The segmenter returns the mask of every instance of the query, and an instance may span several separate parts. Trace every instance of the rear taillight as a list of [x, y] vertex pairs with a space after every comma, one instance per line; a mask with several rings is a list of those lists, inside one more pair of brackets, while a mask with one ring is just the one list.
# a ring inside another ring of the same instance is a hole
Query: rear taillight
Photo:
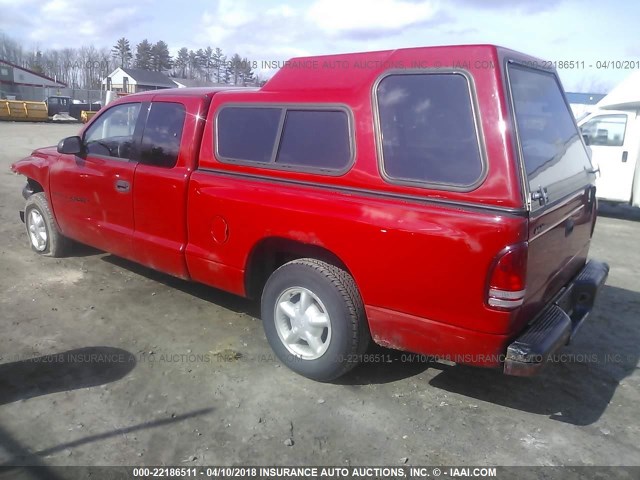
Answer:
[[508, 310], [516, 308], [523, 304], [526, 291], [526, 281], [528, 246], [527, 242], [510, 246], [501, 251], [494, 261], [489, 277], [486, 302], [489, 306], [495, 308]]

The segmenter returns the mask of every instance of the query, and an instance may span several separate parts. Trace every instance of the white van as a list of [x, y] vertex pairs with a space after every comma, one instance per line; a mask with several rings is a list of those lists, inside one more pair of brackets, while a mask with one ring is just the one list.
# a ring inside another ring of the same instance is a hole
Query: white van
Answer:
[[600, 169], [600, 174], [596, 182], [597, 189], [596, 194], [599, 199], [619, 203], [627, 203], [640, 208], [640, 110], [617, 110], [599, 109], [579, 121], [579, 125], [586, 142], [592, 150], [592, 163]]

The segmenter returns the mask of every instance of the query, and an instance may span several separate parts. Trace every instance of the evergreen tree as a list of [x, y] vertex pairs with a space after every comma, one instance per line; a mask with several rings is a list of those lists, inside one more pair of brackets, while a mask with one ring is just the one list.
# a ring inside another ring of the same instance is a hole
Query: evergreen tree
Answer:
[[152, 46], [151, 51], [151, 66], [153, 70], [161, 72], [166, 71], [171, 69], [172, 65], [172, 59], [168, 49], [168, 45], [163, 41], [158, 41]]
[[150, 42], [146, 39], [145, 39], [136, 46], [135, 67], [138, 68], [148, 70], [152, 70], [152, 46]]
[[203, 52], [201, 60], [202, 60], [202, 66], [205, 72], [206, 72], [205, 77], [206, 81], [211, 81], [212, 77], [213, 60], [214, 52], [212, 48], [209, 45]]
[[241, 57], [237, 53], [232, 56], [230, 62], [230, 68], [231, 82], [233, 85], [237, 85], [242, 84], [242, 73], [243, 67], [242, 63], [243, 61]]
[[193, 79], [197, 77], [200, 68], [200, 64], [199, 59], [197, 53], [190, 49], [188, 56], [189, 74], [189, 78]]
[[119, 66], [123, 68], [128, 66], [132, 58], [132, 53], [129, 41], [125, 37], [121, 37], [117, 42], [111, 50], [111, 54], [113, 58], [119, 61]]
[[223, 83], [223, 70], [226, 62], [226, 58], [220, 48], [216, 48], [212, 56], [212, 68], [215, 73], [215, 82], [219, 83]]
[[196, 51], [196, 53], [197, 63], [199, 76], [202, 77], [206, 76], [206, 62], [204, 50], [201, 48]]
[[232, 83], [232, 75], [233, 69], [231, 65], [231, 60], [230, 62], [225, 55], [221, 71], [221, 76], [220, 83], [228, 85]]
[[242, 84], [244, 86], [250, 85], [254, 83], [256, 79], [255, 78], [252, 70], [250, 61], [246, 57], [242, 59], [242, 61], [240, 70], [241, 74]]
[[38, 49], [34, 53], [29, 60], [28, 64], [28, 68], [35, 72], [40, 74], [44, 74], [43, 57], [42, 52]]
[[135, 46], [135, 55], [128, 40], [124, 37], [118, 39], [113, 47], [97, 49], [91, 45], [75, 48], [40, 50], [37, 45], [34, 49], [25, 49], [16, 41], [0, 32], [0, 57], [23, 67], [31, 69], [67, 84], [73, 88], [100, 88], [102, 80], [117, 67], [133, 66], [144, 69], [166, 72], [170, 70], [173, 75], [195, 79], [206, 79], [220, 84], [259, 85], [260, 82], [247, 59], [235, 54], [230, 61], [220, 48], [208, 47], [191, 51], [186, 48], [180, 48], [174, 60], [170, 57], [168, 45], [163, 41], [159, 41], [154, 44], [145, 39]]
[[187, 48], [183, 47], [178, 51], [178, 53], [174, 63], [175, 71], [178, 76], [182, 78], [186, 77], [189, 66], [189, 52]]

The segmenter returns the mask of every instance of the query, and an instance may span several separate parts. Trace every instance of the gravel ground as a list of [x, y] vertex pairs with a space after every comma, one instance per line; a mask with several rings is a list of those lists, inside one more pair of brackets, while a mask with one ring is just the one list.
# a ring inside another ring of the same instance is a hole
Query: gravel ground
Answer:
[[[592, 246], [591, 255], [611, 263], [611, 274], [597, 306], [573, 344], [564, 350], [566, 363], [551, 364], [538, 378], [509, 378], [495, 371], [434, 363], [403, 362], [401, 353], [379, 350], [394, 361], [361, 366], [335, 384], [316, 383], [294, 374], [274, 360], [263, 333], [256, 304], [204, 286], [184, 282], [89, 248], [79, 248], [72, 257], [61, 259], [40, 258], [30, 251], [18, 211], [24, 204], [20, 193], [25, 180], [11, 173], [8, 165], [36, 147], [52, 144], [78, 130], [78, 125], [0, 123], [0, 435], [0, 465], [206, 465], [211, 464], [356, 465], [640, 465], [640, 375], [638, 371], [640, 348], [640, 267], [640, 214], [622, 207], [603, 207]], [[44, 356], [39, 363], [24, 360]]]

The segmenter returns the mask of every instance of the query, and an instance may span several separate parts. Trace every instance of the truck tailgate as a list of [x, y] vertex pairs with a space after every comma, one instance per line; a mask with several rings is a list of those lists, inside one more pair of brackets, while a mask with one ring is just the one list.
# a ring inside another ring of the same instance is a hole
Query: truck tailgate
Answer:
[[529, 212], [528, 249], [526, 281], [526, 291], [523, 305], [513, 326], [516, 331], [535, 316], [585, 266], [596, 214], [595, 191], [595, 178], [588, 154], [556, 74], [552, 71], [536, 69], [514, 63], [508, 66], [508, 78], [517, 137], [518, 155], [523, 176], [523, 188], [526, 194]]
[[521, 314], [523, 318], [531, 318], [545, 306], [580, 270], [586, 263], [595, 212], [595, 205], [592, 188], [588, 188], [572, 196], [556, 207], [532, 216], [529, 223], [529, 241], [526, 283], [527, 293]]

